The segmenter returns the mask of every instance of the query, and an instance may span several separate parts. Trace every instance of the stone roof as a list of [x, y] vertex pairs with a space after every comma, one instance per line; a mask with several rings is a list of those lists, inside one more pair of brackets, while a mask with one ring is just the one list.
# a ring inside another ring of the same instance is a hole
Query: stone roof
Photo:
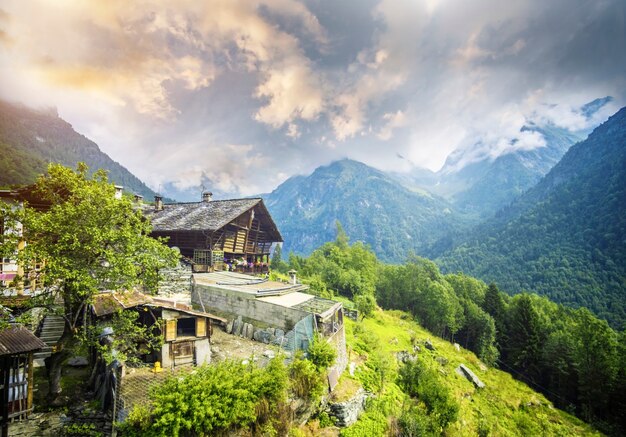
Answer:
[[218, 230], [261, 202], [261, 198], [253, 198], [249, 199], [215, 200], [208, 202], [200, 202], [165, 204], [163, 205], [163, 209], [158, 211], [154, 209], [145, 210], [144, 214], [151, 219], [152, 226], [154, 231], [187, 231], [191, 230], [200, 231], [207, 230], [211, 231]]
[[14, 326], [0, 331], [0, 356], [18, 354], [29, 352], [41, 349], [47, 345], [27, 329], [23, 327]]
[[190, 315], [208, 318], [226, 325], [226, 320], [213, 314], [195, 310], [189, 305], [184, 303], [158, 297], [152, 297], [135, 290], [125, 292], [116, 292], [108, 291], [97, 294], [94, 298], [92, 306], [95, 315], [99, 317], [112, 314], [121, 308], [122, 310], [141, 306], [146, 306], [181, 312]]

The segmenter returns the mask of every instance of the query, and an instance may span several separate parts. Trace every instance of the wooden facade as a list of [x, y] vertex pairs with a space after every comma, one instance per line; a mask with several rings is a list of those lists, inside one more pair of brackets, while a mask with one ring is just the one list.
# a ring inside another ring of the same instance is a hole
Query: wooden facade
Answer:
[[166, 237], [168, 246], [178, 248], [183, 256], [193, 260], [195, 271], [220, 270], [228, 265], [246, 265], [246, 270], [268, 264], [272, 244], [282, 242], [282, 238], [262, 200], [263, 199], [244, 199], [208, 201], [193, 203], [163, 204], [158, 201], [155, 209], [145, 212], [153, 223], [153, 237]]
[[2, 435], [7, 435], [9, 421], [26, 418], [33, 408], [33, 352], [39, 350], [46, 345], [26, 328], [14, 326], [0, 331], [0, 422], [2, 426]]

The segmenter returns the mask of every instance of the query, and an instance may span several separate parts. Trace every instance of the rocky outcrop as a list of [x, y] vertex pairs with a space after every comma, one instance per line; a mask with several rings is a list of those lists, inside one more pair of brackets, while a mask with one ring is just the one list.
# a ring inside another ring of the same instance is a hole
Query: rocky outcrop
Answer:
[[328, 407], [329, 415], [334, 417], [337, 425], [341, 427], [346, 427], [351, 425], [356, 422], [359, 416], [364, 410], [367, 398], [367, 394], [361, 387], [353, 397], [343, 402], [335, 403], [329, 402]]

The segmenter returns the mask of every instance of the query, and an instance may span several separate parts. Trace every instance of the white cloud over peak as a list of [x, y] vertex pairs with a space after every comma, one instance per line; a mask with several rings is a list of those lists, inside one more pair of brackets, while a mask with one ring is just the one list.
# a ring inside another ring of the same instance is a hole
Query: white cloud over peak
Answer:
[[[499, 2], [494, 0], [446, 1], [348, 0], [344, 2], [320, 2], [312, 0], [181, 0], [174, 4], [165, 0], [111, 1], [58, 0], [5, 0], [0, 8], [0, 97], [35, 105], [53, 105], [80, 132], [95, 140], [103, 150], [153, 186], [174, 186], [182, 190], [209, 183], [233, 195], [269, 191], [286, 178], [345, 156], [387, 170], [407, 167], [408, 162], [437, 171], [453, 151], [460, 150], [459, 167], [480, 156], [495, 157], [515, 150], [542, 147], [542, 139], [532, 132], [519, 132], [526, 121], [547, 122], [572, 130], [586, 129], [599, 123], [626, 102], [626, 37], [622, 18], [626, 5], [618, 0], [591, 3], [581, 0]], [[579, 108], [590, 100], [612, 94], [616, 99], [589, 118]]]

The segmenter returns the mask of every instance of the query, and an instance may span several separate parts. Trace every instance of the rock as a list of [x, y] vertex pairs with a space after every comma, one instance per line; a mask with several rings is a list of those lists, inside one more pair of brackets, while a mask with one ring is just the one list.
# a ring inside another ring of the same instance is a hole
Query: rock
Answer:
[[439, 356], [434, 359], [442, 366], [443, 366], [447, 365], [448, 361], [445, 357]]
[[86, 366], [90, 363], [89, 362], [87, 358], [82, 356], [78, 356], [71, 358], [67, 361], [67, 365], [73, 367], [82, 367]]
[[468, 368], [464, 365], [462, 364], [456, 369], [457, 373], [458, 373], [466, 377], [469, 381], [473, 383], [476, 388], [484, 388], [485, 384]]
[[263, 336], [264, 331], [259, 329], [258, 329], [254, 331], [253, 335], [253, 339], [258, 342], [262, 342]]
[[276, 355], [274, 351], [272, 350], [266, 350], [263, 352], [263, 356], [264, 356], [271, 359], [275, 357]]
[[247, 365], [249, 364], [249, 360], [245, 359], [247, 360], [243, 360], [242, 363], [242, 365]]
[[242, 330], [244, 325], [241, 316], [237, 316], [239, 317], [234, 321], [232, 334], [237, 336], [241, 336]]
[[351, 425], [356, 422], [359, 416], [364, 409], [367, 395], [361, 387], [352, 398], [346, 401], [339, 403], [329, 403], [328, 407], [330, 411], [330, 415], [335, 417], [337, 426], [346, 427]]
[[415, 357], [411, 355], [408, 351], [404, 350], [396, 353], [396, 360], [402, 363], [405, 363], [409, 361], [414, 361]]
[[243, 336], [249, 339], [252, 339], [253, 337], [254, 328], [252, 324], [247, 323], [245, 324], [244, 325]]
[[285, 332], [281, 329], [276, 328], [274, 334], [277, 338], [279, 337], [283, 337], [285, 334]]
[[458, 343], [454, 343], [454, 346], [457, 352], [461, 351], [460, 350], [460, 345]]
[[234, 320], [230, 320], [227, 324], [226, 328], [226, 332], [227, 334], [231, 334], [233, 331]]
[[275, 328], [271, 327], [270, 327], [265, 330], [271, 335], [275, 335]]
[[354, 362], [350, 362], [349, 365], [349, 372], [350, 376], [354, 376], [356, 368], [356, 363]]
[[428, 348], [429, 350], [434, 351], [436, 350], [432, 343], [430, 339], [424, 341], [424, 344], [427, 350]]

